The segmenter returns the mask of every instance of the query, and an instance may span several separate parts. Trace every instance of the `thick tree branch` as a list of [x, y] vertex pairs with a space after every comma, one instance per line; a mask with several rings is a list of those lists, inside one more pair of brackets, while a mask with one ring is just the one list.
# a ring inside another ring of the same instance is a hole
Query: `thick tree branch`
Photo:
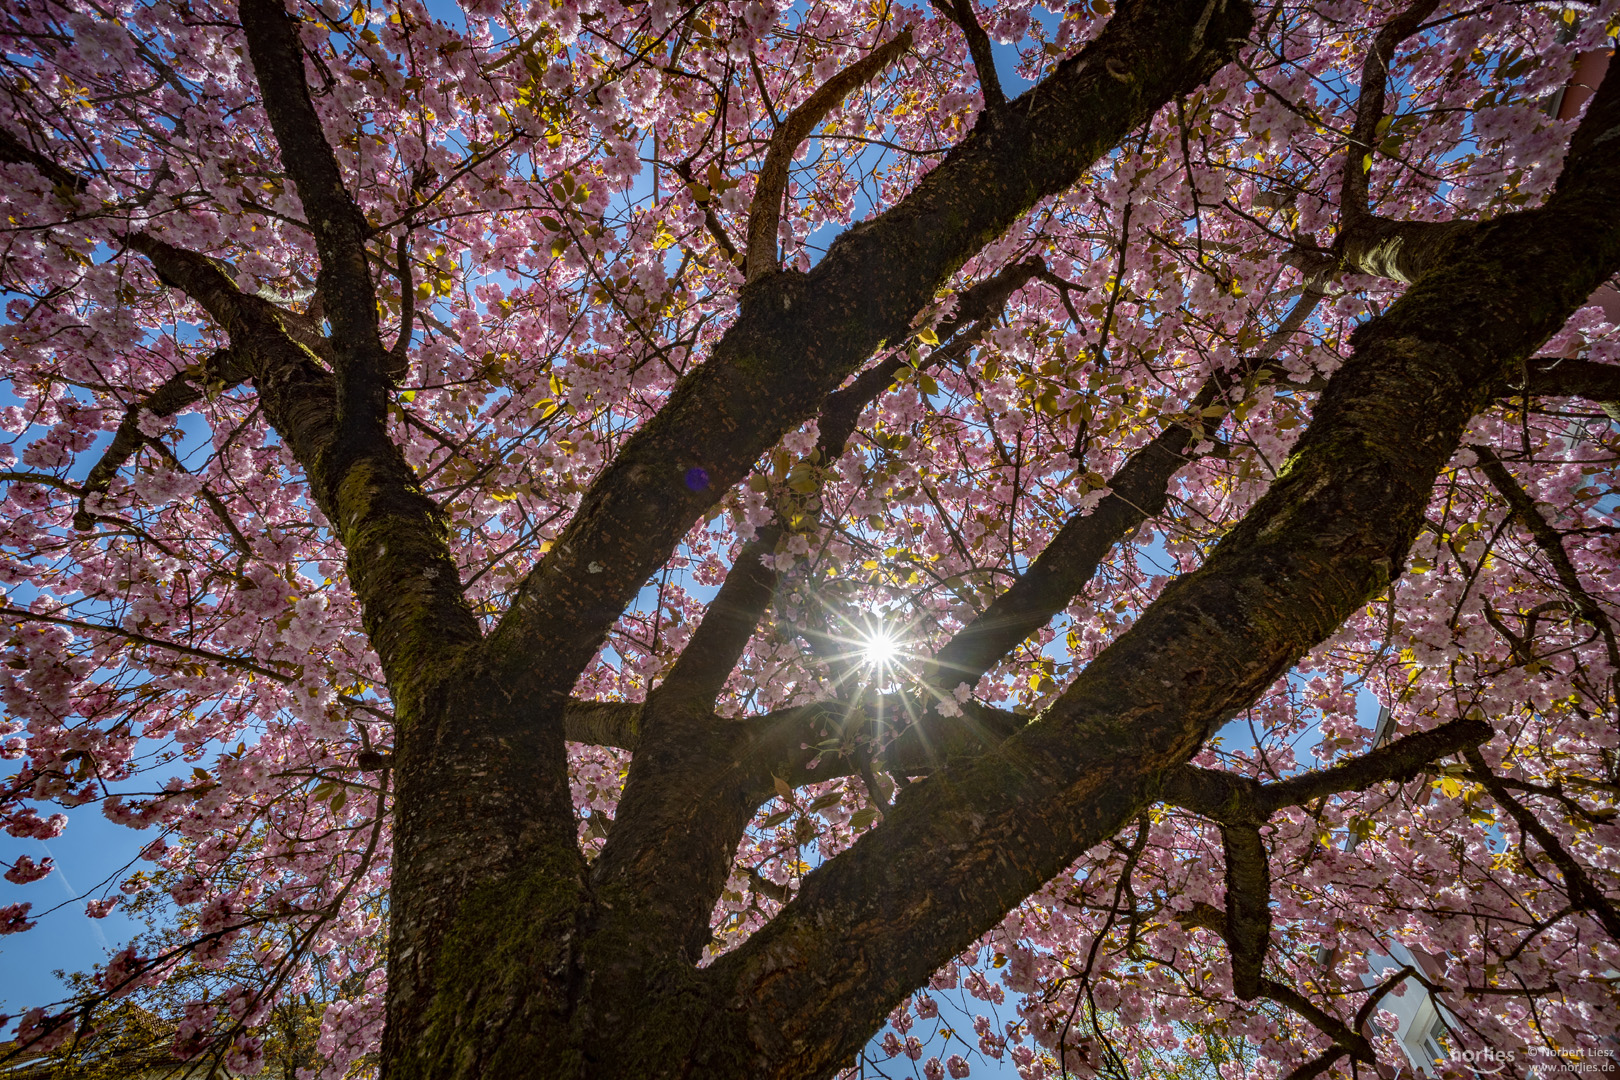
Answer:
[[1490, 768], [1483, 756], [1476, 748], [1462, 752], [1469, 766], [1468, 777], [1481, 784], [1497, 803], [1513, 818], [1521, 833], [1532, 837], [1562, 875], [1571, 904], [1591, 914], [1616, 941], [1620, 941], [1620, 912], [1563, 845], [1536, 817], [1532, 811], [1514, 796]]
[[1381, 782], [1410, 780], [1435, 761], [1491, 740], [1493, 728], [1481, 719], [1463, 718], [1402, 738], [1332, 768], [1305, 772], [1281, 781], [1264, 784], [1245, 776], [1186, 764], [1166, 774], [1161, 800], [1224, 824], [1235, 826], [1259, 824], [1284, 807], [1302, 805], [1331, 795], [1351, 791], [1363, 791]]
[[1265, 785], [1254, 778], [1221, 770], [1214, 770], [1188, 764], [1166, 773], [1160, 795], [1163, 802], [1192, 812], [1213, 821], [1237, 825], [1264, 823], [1268, 816], [1262, 809], [1261, 791]]
[[[1600, 407], [1610, 419], [1620, 422], [1620, 366], [1579, 359], [1545, 356], [1528, 359], [1521, 371], [1513, 376], [1501, 400], [1504, 405], [1514, 398], [1531, 397], [1565, 397], [1582, 398]], [[1326, 386], [1326, 379], [1317, 377], [1295, 385], [1302, 390], [1318, 392]]]
[[1521, 381], [1524, 392], [1532, 396], [1553, 397], [1580, 397], [1599, 405], [1611, 420], [1620, 421], [1620, 366], [1585, 360], [1554, 357], [1538, 357], [1527, 363], [1527, 377]]
[[[690, 641], [661, 685], [650, 693], [641, 720], [639, 753], [633, 760], [611, 834], [592, 872], [598, 887], [617, 886], [629, 899], [616, 905], [613, 919], [634, 921], [645, 931], [662, 924], [695, 961], [710, 938], [709, 917], [729, 875], [736, 848], [756, 807], [774, 792], [775, 777], [793, 775], [792, 762], [802, 761], [801, 744], [768, 738], [778, 730], [768, 722], [723, 720], [711, 714], [716, 698], [775, 595], [779, 574], [764, 561], [788, 530], [785, 507], [776, 520], [744, 546]], [[822, 409], [814, 461], [829, 468], [843, 456], [860, 414], [891, 386], [903, 360], [898, 356], [886, 359], [828, 397]], [[967, 316], [977, 316], [972, 326], [953, 335], [930, 355], [930, 364], [957, 357], [978, 340], [998, 316], [1008, 298], [1036, 272], [1040, 263], [1019, 263], [965, 290], [957, 317], [945, 329], [947, 334]], [[816, 492], [791, 495], [808, 514], [816, 511]], [[856, 769], [870, 774], [870, 758], [853, 762]]]
[[[279, 0], [242, 0], [239, 11], [260, 94], [288, 173], [296, 184], [321, 258], [317, 286], [331, 330], [335, 380], [262, 309], [243, 303], [218, 273], [192, 265], [196, 282], [185, 288], [230, 331], [232, 343], [259, 353], [257, 384], [267, 413], [308, 473], [315, 501], [347, 551], [348, 577], [361, 603], [363, 624], [382, 665], [395, 706], [398, 816], [394, 825], [394, 880], [410, 882], [391, 907], [389, 1014], [412, 1014], [433, 985], [435, 955], [400, 943], [438, 939], [453, 924], [469, 883], [492, 880], [539, 857], [562, 888], [579, 880], [585, 866], [577, 844], [564, 742], [555, 713], [534, 725], [504, 686], [451, 670], [482, 638], [450, 553], [448, 522], [387, 433], [388, 376], [401, 366], [381, 345], [376, 295], [367, 261], [368, 223], [349, 194], [308, 92], [299, 27]], [[392, 1025], [385, 1034], [385, 1059], [404, 1062], [399, 1039], [415, 1045], [415, 1036]], [[173, 252], [148, 253], [156, 262], [173, 261]], [[533, 652], [520, 661], [533, 668]]]
[[[971, 686], [1003, 656], [1064, 608], [1090, 579], [1113, 546], [1167, 505], [1169, 479], [1193, 458], [1187, 449], [1195, 440], [1195, 424], [1176, 423], [1132, 454], [1108, 482], [1109, 493], [1088, 515], [1073, 514], [1030, 567], [986, 609], [955, 634], [930, 660], [924, 681], [941, 693], [950, 693], [959, 683]], [[1201, 410], [1214, 400], [1225, 380], [1211, 379], [1194, 398], [1188, 411]]]
[[336, 433], [336, 380], [287, 329], [287, 314], [267, 300], [241, 292], [213, 261], [141, 232], [126, 237], [130, 247], [149, 258], [162, 281], [197, 301], [229, 336], [234, 362], [250, 371], [267, 417], [309, 476], [312, 498], [349, 552], [350, 576], [363, 607], [365, 623], [396, 697], [407, 701], [441, 668], [448, 648], [477, 640], [479, 628], [463, 598], [440, 511], [423, 493], [395, 447], [386, 441], [366, 463], [356, 484], [353, 469], [341, 469], [330, 452]]
[[643, 704], [632, 702], [601, 702], [570, 699], [564, 711], [565, 736], [567, 740], [588, 745], [604, 746], [633, 751], [639, 745]]
[[[883, 823], [807, 877], [796, 898], [767, 926], [708, 970], [730, 1000], [751, 1001], [745, 1032], [773, 1076], [842, 1061], [901, 995], [999, 920], [1006, 910], [1132, 818], [1154, 797], [1164, 774], [1186, 761], [1212, 729], [1257, 698], [1277, 677], [1394, 579], [1421, 524], [1436, 476], [1453, 455], [1469, 420], [1502, 392], [1514, 372], [1620, 264], [1620, 205], [1611, 196], [1620, 175], [1619, 139], [1593, 142], [1582, 182], [1564, 187], [1543, 207], [1484, 223], [1450, 261], [1420, 278], [1386, 313], [1357, 330], [1353, 359], [1333, 376], [1283, 475], [1196, 571], [1178, 579], [1038, 718], [989, 755], [950, 765], [907, 790]], [[831, 1029], [853, 1032], [848, 1043], [818, 1034]]]
[[1226, 867], [1226, 922], [1234, 991], [1240, 1000], [1248, 1001], [1259, 995], [1261, 988], [1261, 972], [1271, 933], [1269, 860], [1266, 848], [1257, 827], [1242, 825], [1221, 827]]
[[1268, 815], [1283, 807], [1302, 805], [1338, 792], [1364, 790], [1377, 783], [1410, 780], [1434, 761], [1490, 741], [1494, 730], [1483, 719], [1463, 718], [1448, 722], [1430, 730], [1409, 735], [1337, 766], [1324, 770], [1313, 770], [1263, 786], [1259, 794], [1260, 809]]
[[385, 400], [381, 392], [387, 360], [379, 335], [376, 299], [364, 248], [371, 229], [348, 191], [309, 94], [298, 22], [289, 17], [281, 0], [241, 0], [239, 14], [265, 110], [280, 148], [283, 165], [296, 185], [321, 259], [317, 287], [326, 301], [326, 312], [340, 364], [340, 426], [353, 422], [381, 425]]
[[746, 281], [752, 282], [777, 271], [778, 227], [792, 159], [799, 146], [831, 110], [839, 105], [847, 95], [874, 78], [912, 45], [912, 35], [908, 28], [834, 76], [791, 112], [771, 138], [763, 164], [756, 180], [755, 192], [749, 211], [746, 245]]
[[[1203, 4], [1123, 4], [1099, 38], [1010, 106], [1005, 125], [972, 133], [892, 209], [840, 236], [810, 274], [780, 273], [744, 288], [740, 313], [705, 363], [684, 378], [660, 413], [638, 431], [587, 493], [574, 519], [519, 588], [513, 604], [480, 654], [487, 671], [514, 697], [544, 694], [557, 709], [614, 619], [689, 528], [790, 426], [803, 420], [880, 342], [902, 340], [915, 316], [964, 261], [1046, 195], [1069, 187], [1091, 162], [1183, 86], [1194, 86], [1222, 63], [1246, 25], [1247, 7], [1229, 2], [1207, 30], [1204, 48], [1187, 51]], [[1099, 69], [1106, 57], [1138, 73], [1125, 88]], [[528, 661], [541, 653], [550, 659], [542, 671]]]
[[1466, 220], [1438, 222], [1396, 220], [1368, 215], [1353, 225], [1346, 225], [1340, 235], [1339, 242], [1343, 265], [1358, 272], [1402, 282], [1412, 282], [1449, 258], [1463, 244], [1479, 223]]
[[[576, 839], [565, 750], [556, 713], [534, 725], [506, 687], [450, 669], [482, 639], [450, 553], [448, 522], [387, 433], [388, 377], [401, 366], [381, 345], [376, 297], [365, 247], [371, 228], [350, 196], [309, 94], [298, 27], [279, 0], [242, 0], [239, 11], [261, 97], [288, 173], [296, 183], [320, 256], [318, 288], [332, 332], [335, 380], [259, 310], [224, 295], [226, 282], [209, 282], [203, 291], [218, 308], [227, 300], [247, 314], [251, 339], [227, 323], [233, 343], [260, 352], [259, 390], [268, 414], [310, 476], [312, 494], [348, 553], [348, 575], [362, 606], [363, 625], [381, 661], [395, 705], [399, 816], [394, 829], [394, 880], [410, 882], [391, 909], [390, 1014], [414, 1012], [418, 994], [432, 992], [434, 956], [399, 942], [435, 939], [452, 925], [469, 883], [490, 880], [540, 857], [558, 882], [578, 882], [584, 867]], [[398, 1040], [415, 1043], [413, 1034], [389, 1027], [384, 1057], [403, 1062]], [[535, 653], [514, 659], [532, 670]]]

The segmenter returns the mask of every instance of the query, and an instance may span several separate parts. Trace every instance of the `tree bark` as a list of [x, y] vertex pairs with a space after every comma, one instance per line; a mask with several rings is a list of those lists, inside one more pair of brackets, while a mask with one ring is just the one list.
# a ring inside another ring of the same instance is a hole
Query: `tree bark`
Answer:
[[[762, 561], [746, 562], [662, 697], [634, 710], [570, 704], [567, 696], [620, 612], [691, 527], [790, 427], [811, 415], [881, 344], [901, 342], [940, 284], [1043, 199], [1063, 191], [1171, 97], [1196, 87], [1233, 56], [1251, 21], [1242, 0], [1123, 3], [1099, 38], [1026, 95], [987, 111], [976, 129], [895, 208], [844, 234], [809, 275], [751, 262], [737, 322], [606, 470], [491, 636], [483, 636], [460, 590], [441, 514], [385, 432], [390, 358], [382, 346], [367, 255], [370, 228], [348, 195], [310, 99], [298, 29], [277, 0], [241, 0], [242, 21], [261, 96], [316, 240], [333, 331], [327, 354], [309, 346], [273, 304], [240, 294], [214, 263], [141, 233], [128, 241], [226, 330], [276, 429], [310, 477], [311, 495], [348, 551], [350, 575], [398, 712], [385, 1077], [825, 1077], [849, 1062], [896, 1003], [1040, 886], [1180, 784], [1204, 798], [1183, 767], [1204, 739], [1398, 575], [1433, 488], [1470, 418], [1519, 380], [1551, 377], [1528, 358], [1620, 263], [1620, 85], [1601, 89], [1574, 139], [1568, 165], [1544, 208], [1439, 230], [1422, 226], [1361, 221], [1347, 222], [1345, 258], [1414, 280], [1405, 296], [1354, 336], [1354, 356], [1327, 385], [1312, 422], [1273, 486], [1196, 572], [1178, 579], [1035, 720], [982, 713], [990, 750], [939, 757], [862, 840], [815, 871], [773, 922], [708, 968], [696, 967], [707, 910], [763, 789], [759, 762], [782, 760], [809, 709], [762, 723], [717, 721], [712, 700], [770, 594]], [[1288, 994], [1264, 978], [1267, 872], [1254, 809], [1409, 765], [1392, 748], [1384, 758], [1274, 785], [1237, 785], [1220, 801], [1233, 880], [1218, 924], [1231, 941], [1240, 996]], [[568, 795], [564, 736], [630, 733], [638, 773], [608, 853], [586, 865]], [[1070, 537], [1032, 584], [1006, 602], [1017, 618], [966, 636], [948, 671], [989, 664], [1070, 597], [1102, 554]], [[1178, 428], [1119, 479], [1150, 511], [1193, 434]], [[1379, 36], [1379, 65], [1434, 5], [1420, 1]], [[0, 140], [0, 159], [32, 161], [50, 179], [69, 182], [17, 141]], [[1359, 1022], [1333, 1038], [1360, 1057]], [[1376, 126], [1382, 83], [1357, 126]], [[1130, 513], [1097, 530], [1111, 545]], [[671, 827], [680, 799], [699, 809]]]
[[[1251, 19], [1245, 3], [1186, 0], [1177, 4], [1122, 4], [1100, 37], [990, 123], [982, 123], [896, 207], [841, 236], [814, 271], [765, 273], [744, 288], [739, 315], [705, 364], [684, 379], [660, 413], [634, 435], [584, 499], [575, 518], [526, 580], [496, 631], [442, 673], [400, 735], [388, 1022], [383, 1058], [387, 1077], [688, 1075], [701, 1058], [703, 1075], [823, 1075], [849, 1057], [866, 1032], [826, 1032], [807, 1060], [786, 1060], [742, 1034], [708, 1040], [701, 1032], [733, 1011], [725, 985], [692, 964], [700, 886], [673, 882], [667, 905], [638, 902], [663, 885], [631, 840], [645, 829], [635, 806], [668, 807], [669, 799], [627, 800], [614, 830], [624, 851], [588, 873], [573, 838], [573, 817], [532, 792], [553, 788], [565, 730], [566, 696], [619, 612], [700, 516], [787, 430], [810, 415], [882, 343], [904, 341], [912, 320], [956, 269], [1042, 199], [1069, 188], [1091, 164], [1178, 92], [1190, 91], [1231, 58]], [[662, 733], [654, 755], [642, 729], [639, 754], [659, 757], [666, 787], [703, 792], [729, 762]], [[722, 798], [702, 825], [735, 837], [754, 809], [749, 798]], [[740, 729], [700, 744], [745, 750], [752, 734]], [[669, 729], [712, 725], [712, 700]], [[698, 881], [712, 880], [715, 859], [704, 860]]]

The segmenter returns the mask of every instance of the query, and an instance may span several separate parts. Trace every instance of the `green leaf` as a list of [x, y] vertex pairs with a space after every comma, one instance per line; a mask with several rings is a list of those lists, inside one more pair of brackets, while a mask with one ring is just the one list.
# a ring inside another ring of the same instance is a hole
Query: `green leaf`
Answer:
[[870, 807], [866, 807], [856, 812], [851, 816], [849, 824], [854, 829], [859, 831], [870, 827], [877, 817], [877, 809]]

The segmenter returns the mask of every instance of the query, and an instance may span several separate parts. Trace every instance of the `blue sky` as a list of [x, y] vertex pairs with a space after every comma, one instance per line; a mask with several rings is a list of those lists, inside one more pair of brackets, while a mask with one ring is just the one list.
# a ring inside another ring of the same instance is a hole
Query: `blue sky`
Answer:
[[[116, 910], [105, 919], [89, 919], [84, 912], [85, 899], [102, 895], [102, 887], [128, 876], [125, 870], [156, 834], [111, 823], [96, 804], [65, 810], [55, 806], [43, 806], [40, 814], [66, 813], [70, 823], [63, 835], [48, 841], [13, 838], [0, 833], [0, 857], [8, 863], [20, 855], [52, 858], [57, 868], [45, 879], [22, 887], [0, 879], [0, 905], [30, 901], [38, 925], [32, 932], [0, 938], [0, 1012], [12, 1013], [62, 997], [66, 986], [53, 972], [85, 970], [104, 960], [144, 927]], [[209, 433], [203, 417], [193, 414], [177, 418], [184, 436], [176, 451], [184, 462], [207, 450]], [[69, 474], [71, 479], [82, 480], [112, 438], [105, 432], [94, 445], [80, 454]], [[11, 603], [25, 607], [34, 593], [30, 588], [14, 587], [8, 590]], [[147, 790], [168, 778], [161, 771], [141, 778], [137, 786]], [[20, 404], [4, 382], [0, 382], [0, 407]], [[32, 428], [14, 440], [20, 446], [44, 433]]]

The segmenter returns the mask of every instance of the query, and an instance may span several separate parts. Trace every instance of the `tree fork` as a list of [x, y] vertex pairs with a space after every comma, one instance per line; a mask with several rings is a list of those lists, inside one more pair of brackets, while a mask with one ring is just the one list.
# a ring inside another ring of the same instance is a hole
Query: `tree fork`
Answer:
[[[1117, 829], [1154, 798], [1164, 773], [1190, 758], [1202, 739], [1399, 574], [1436, 476], [1455, 451], [1467, 422], [1503, 389], [1515, 370], [1620, 263], [1620, 210], [1606, 193], [1620, 168], [1620, 140], [1587, 139], [1593, 153], [1545, 207], [1486, 223], [1453, 260], [1416, 283], [1386, 314], [1359, 329], [1355, 356], [1330, 382], [1313, 420], [1273, 487], [1221, 542], [1202, 569], [1173, 582], [1132, 628], [1098, 657], [1052, 707], [991, 755], [953, 767], [909, 788], [883, 823], [808, 877], [798, 896], [767, 926], [709, 970], [749, 1004], [747, 1030], [760, 1049], [760, 1075], [788, 1076], [828, 1069], [859, 1043], [820, 1036], [821, 1031], [869, 1031], [900, 995], [995, 923], [1003, 912]], [[1587, 121], [1610, 125], [1604, 107], [1620, 101], [1619, 84], [1601, 90]], [[1588, 239], [1578, 250], [1562, 240], [1578, 230]]]
[[[400, 753], [400, 787], [385, 1074], [438, 1076], [447, 1060], [488, 1060], [501, 1036], [489, 1022], [471, 1022], [487, 1007], [504, 1018], [524, 1015], [524, 1000], [561, 1002], [584, 986], [589, 956], [644, 954], [632, 963], [673, 1002], [692, 1002], [692, 982], [708, 986], [704, 1016], [714, 1018], [717, 988], [709, 975], [693, 973], [674, 941], [625, 949], [619, 922], [597, 919], [613, 900], [582, 893], [577, 921], [537, 915], [536, 923], [573, 926], [574, 963], [566, 975], [534, 968], [493, 985], [435, 972], [435, 959], [449, 941], [484, 940], [496, 915], [461, 898], [549, 872], [573, 881], [578, 870], [557, 846], [574, 821], [566, 805], [497, 807], [462, 790], [490, 765], [517, 777], [503, 753], [526, 752], [550, 769], [562, 758], [565, 697], [615, 617], [696, 519], [751, 468], [760, 453], [811, 412], [882, 341], [897, 341], [948, 275], [1042, 199], [1072, 185], [1092, 163], [1179, 90], [1197, 85], [1231, 59], [1251, 22], [1248, 4], [1205, 2], [1122, 5], [1097, 39], [1009, 107], [1003, 124], [973, 132], [896, 207], [843, 235], [812, 272], [773, 274], [745, 288], [740, 314], [706, 363], [683, 379], [659, 414], [634, 434], [584, 498], [574, 519], [523, 583], [498, 628], [461, 661], [441, 705], [410, 720]], [[689, 1040], [686, 1052], [597, 1037], [587, 1075], [639, 1069], [652, 1076], [686, 1067], [705, 1026], [691, 1014], [661, 1026], [661, 1038]], [[489, 876], [461, 876], [440, 851], [458, 851]], [[423, 1047], [427, 1027], [453, 1035], [461, 1050]], [[1104, 67], [1136, 73], [1125, 87]], [[584, 1038], [554, 1031], [548, 1046]], [[487, 829], [497, 840], [481, 847], [474, 838]], [[697, 468], [707, 484], [681, 482]], [[660, 996], [643, 999], [641, 1022]], [[451, 708], [471, 696], [475, 709]], [[540, 863], [525, 863], [529, 843]], [[519, 729], [534, 740], [512, 743]], [[551, 836], [551, 847], [525, 837]]]

